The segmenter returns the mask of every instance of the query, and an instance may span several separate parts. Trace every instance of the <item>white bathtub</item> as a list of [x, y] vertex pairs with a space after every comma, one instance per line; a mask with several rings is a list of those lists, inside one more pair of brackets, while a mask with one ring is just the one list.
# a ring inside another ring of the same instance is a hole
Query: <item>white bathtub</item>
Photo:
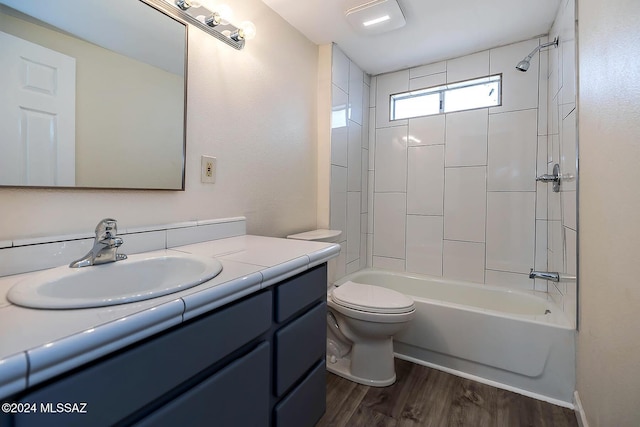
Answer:
[[571, 408], [575, 386], [575, 331], [560, 309], [551, 302], [531, 294], [488, 285], [480, 285], [405, 273], [397, 273], [373, 269], [364, 269], [340, 279], [336, 285], [349, 281], [386, 287], [411, 296], [416, 301], [416, 316], [407, 329], [394, 337], [394, 350], [397, 357], [504, 388]]

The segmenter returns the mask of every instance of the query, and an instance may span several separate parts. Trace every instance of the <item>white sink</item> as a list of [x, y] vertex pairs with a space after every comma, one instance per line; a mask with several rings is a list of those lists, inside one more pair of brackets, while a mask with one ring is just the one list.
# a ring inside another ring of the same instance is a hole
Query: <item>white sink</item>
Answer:
[[187, 289], [207, 281], [219, 274], [222, 269], [221, 263], [217, 259], [185, 254], [170, 254], [152, 255], [139, 254], [131, 255], [125, 260], [99, 265], [77, 268], [63, 266], [44, 271], [25, 278], [13, 286], [7, 295], [9, 301], [19, 306], [44, 309], [70, 309], [108, 306], [150, 299]]

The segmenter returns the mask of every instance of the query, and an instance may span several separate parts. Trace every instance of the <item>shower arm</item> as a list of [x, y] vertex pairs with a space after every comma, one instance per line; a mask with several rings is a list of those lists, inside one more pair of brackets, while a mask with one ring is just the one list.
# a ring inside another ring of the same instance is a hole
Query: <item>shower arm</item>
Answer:
[[536, 47], [524, 60], [525, 61], [530, 61], [535, 53], [538, 51], [547, 47], [553, 46], [557, 47], [559, 42], [559, 38], [555, 37], [554, 41], [550, 42], [544, 43]]

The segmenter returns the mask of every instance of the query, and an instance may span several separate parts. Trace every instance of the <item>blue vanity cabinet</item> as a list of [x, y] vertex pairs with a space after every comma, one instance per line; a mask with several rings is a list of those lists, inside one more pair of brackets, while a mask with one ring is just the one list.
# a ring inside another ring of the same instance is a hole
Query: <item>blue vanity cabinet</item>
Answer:
[[256, 426], [303, 427], [315, 425], [325, 410], [326, 263], [259, 292], [227, 305], [41, 384], [3, 401], [50, 403], [86, 403], [86, 413], [35, 413], [10, 415], [0, 414], [0, 426], [121, 426], [128, 425], [151, 426]]
[[273, 425], [277, 427], [291, 427], [314, 426], [324, 413], [326, 408], [326, 379], [325, 364], [326, 342], [326, 321], [327, 311], [326, 304], [327, 278], [326, 263], [316, 268], [281, 283], [274, 291], [275, 320], [277, 327], [273, 335], [274, 361], [273, 394], [276, 399], [273, 412]]

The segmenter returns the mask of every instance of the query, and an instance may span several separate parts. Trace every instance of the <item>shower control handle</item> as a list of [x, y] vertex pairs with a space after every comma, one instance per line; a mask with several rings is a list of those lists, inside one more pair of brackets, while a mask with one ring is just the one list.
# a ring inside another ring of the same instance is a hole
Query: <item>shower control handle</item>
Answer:
[[555, 163], [553, 170], [553, 175], [546, 174], [536, 177], [536, 181], [548, 183], [549, 182], [553, 183], [553, 192], [559, 192], [560, 188], [561, 177], [560, 172], [559, 165]]

